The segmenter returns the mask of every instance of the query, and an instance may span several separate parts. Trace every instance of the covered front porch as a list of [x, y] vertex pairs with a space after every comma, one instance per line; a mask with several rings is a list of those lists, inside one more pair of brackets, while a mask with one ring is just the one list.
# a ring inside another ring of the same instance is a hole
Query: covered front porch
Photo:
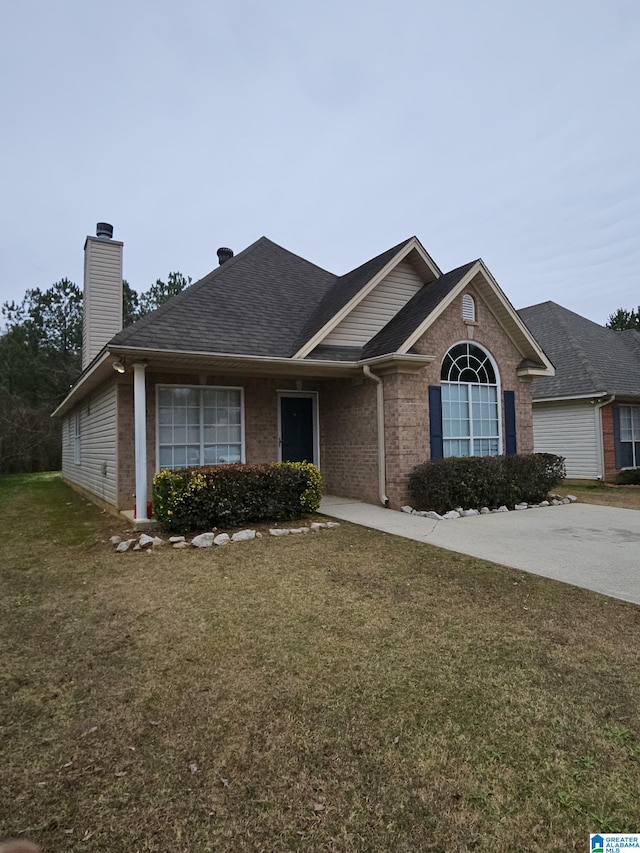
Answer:
[[129, 352], [121, 349], [112, 354], [120, 373], [117, 384], [118, 436], [118, 509], [136, 509], [136, 520], [145, 523], [154, 474], [162, 468], [240, 462], [260, 464], [281, 461], [312, 461], [321, 469], [325, 491], [372, 502], [386, 501], [385, 423], [384, 378], [400, 368], [414, 372], [424, 366], [424, 357], [396, 357], [378, 365], [315, 360], [267, 359], [155, 352]]

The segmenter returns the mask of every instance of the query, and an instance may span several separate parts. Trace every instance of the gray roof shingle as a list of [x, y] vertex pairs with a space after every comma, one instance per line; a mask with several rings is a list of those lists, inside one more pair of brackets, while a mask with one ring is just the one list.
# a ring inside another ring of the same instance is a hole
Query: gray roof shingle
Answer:
[[317, 309], [308, 320], [300, 334], [294, 352], [298, 350], [309, 340], [349, 302], [365, 285], [391, 261], [394, 257], [412, 238], [408, 238], [400, 243], [342, 276], [337, 278], [332, 288], [327, 292]]
[[519, 314], [556, 368], [556, 377], [537, 377], [533, 380], [532, 391], [534, 399], [561, 397], [575, 397], [592, 393], [601, 393], [640, 396], [640, 335], [614, 331], [591, 321], [551, 301], [521, 309]]
[[122, 330], [110, 341], [110, 345], [163, 350], [242, 354], [277, 357], [290, 357], [301, 328], [317, 308], [324, 296], [337, 280], [336, 276], [279, 246], [262, 236], [253, 244], [134, 324]]

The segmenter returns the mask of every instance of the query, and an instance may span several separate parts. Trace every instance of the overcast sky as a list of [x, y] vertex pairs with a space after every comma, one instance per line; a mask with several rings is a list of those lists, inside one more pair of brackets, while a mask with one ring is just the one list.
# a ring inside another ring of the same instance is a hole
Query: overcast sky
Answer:
[[103, 0], [4, 0], [0, 36], [1, 205], [0, 300], [20, 299], [28, 287], [47, 287], [64, 276], [82, 284], [83, 241], [99, 221], [111, 222], [124, 247], [124, 275], [140, 291], [175, 269], [197, 280], [217, 265], [216, 248], [230, 245], [237, 253], [263, 234], [334, 273], [343, 273], [415, 233], [444, 271], [481, 256], [516, 308], [551, 299], [602, 324], [619, 306], [634, 307], [640, 303], [640, 6], [639, 0], [332, 0], [229, 0]]

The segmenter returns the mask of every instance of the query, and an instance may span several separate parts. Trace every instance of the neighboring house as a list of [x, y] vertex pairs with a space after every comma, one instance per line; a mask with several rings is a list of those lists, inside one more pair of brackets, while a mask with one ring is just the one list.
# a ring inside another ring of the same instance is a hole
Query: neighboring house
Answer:
[[219, 267], [136, 323], [122, 330], [122, 243], [113, 240], [111, 227], [99, 222], [97, 235], [85, 242], [85, 330], [82, 375], [53, 415], [63, 419], [63, 475], [71, 484], [110, 509], [131, 509], [136, 502], [140, 519], [144, 515], [154, 473], [163, 468], [236, 462], [266, 463], [278, 460], [310, 460], [320, 466], [326, 492], [397, 507], [407, 501], [407, 478], [413, 466], [427, 459], [453, 455], [484, 455], [533, 451], [530, 381], [536, 376], [553, 376], [553, 366], [480, 259], [444, 274], [414, 236], [342, 276], [334, 275], [262, 237], [235, 257], [231, 250], [219, 249]]
[[534, 449], [538, 452], [553, 452], [565, 457], [568, 477], [613, 481], [620, 469], [640, 467], [640, 332], [634, 330], [614, 331], [599, 325], [548, 300], [518, 312], [542, 346], [556, 368], [555, 377], [539, 377], [533, 380], [533, 413]]

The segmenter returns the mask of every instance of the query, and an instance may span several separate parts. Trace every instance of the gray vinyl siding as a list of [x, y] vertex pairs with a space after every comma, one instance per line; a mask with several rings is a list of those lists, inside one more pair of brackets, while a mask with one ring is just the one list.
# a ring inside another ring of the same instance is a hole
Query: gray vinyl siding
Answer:
[[587, 399], [586, 401], [533, 404], [533, 421], [534, 451], [554, 453], [565, 457], [567, 476], [573, 478], [588, 479], [596, 479], [602, 475], [600, 469], [600, 442], [598, 413]]
[[83, 351], [83, 368], [87, 366], [109, 340], [122, 329], [122, 243], [115, 241], [88, 237], [85, 252]]
[[[63, 423], [62, 462], [62, 471], [65, 478], [110, 504], [116, 505], [117, 484], [116, 469], [117, 408], [116, 401], [116, 385], [111, 385], [85, 399], [79, 406], [66, 416]], [[75, 420], [77, 414], [80, 419], [79, 464], [75, 460]]]
[[381, 330], [418, 291], [423, 285], [423, 281], [410, 262], [405, 260], [400, 262], [349, 314], [321, 343], [338, 346], [362, 346]]

